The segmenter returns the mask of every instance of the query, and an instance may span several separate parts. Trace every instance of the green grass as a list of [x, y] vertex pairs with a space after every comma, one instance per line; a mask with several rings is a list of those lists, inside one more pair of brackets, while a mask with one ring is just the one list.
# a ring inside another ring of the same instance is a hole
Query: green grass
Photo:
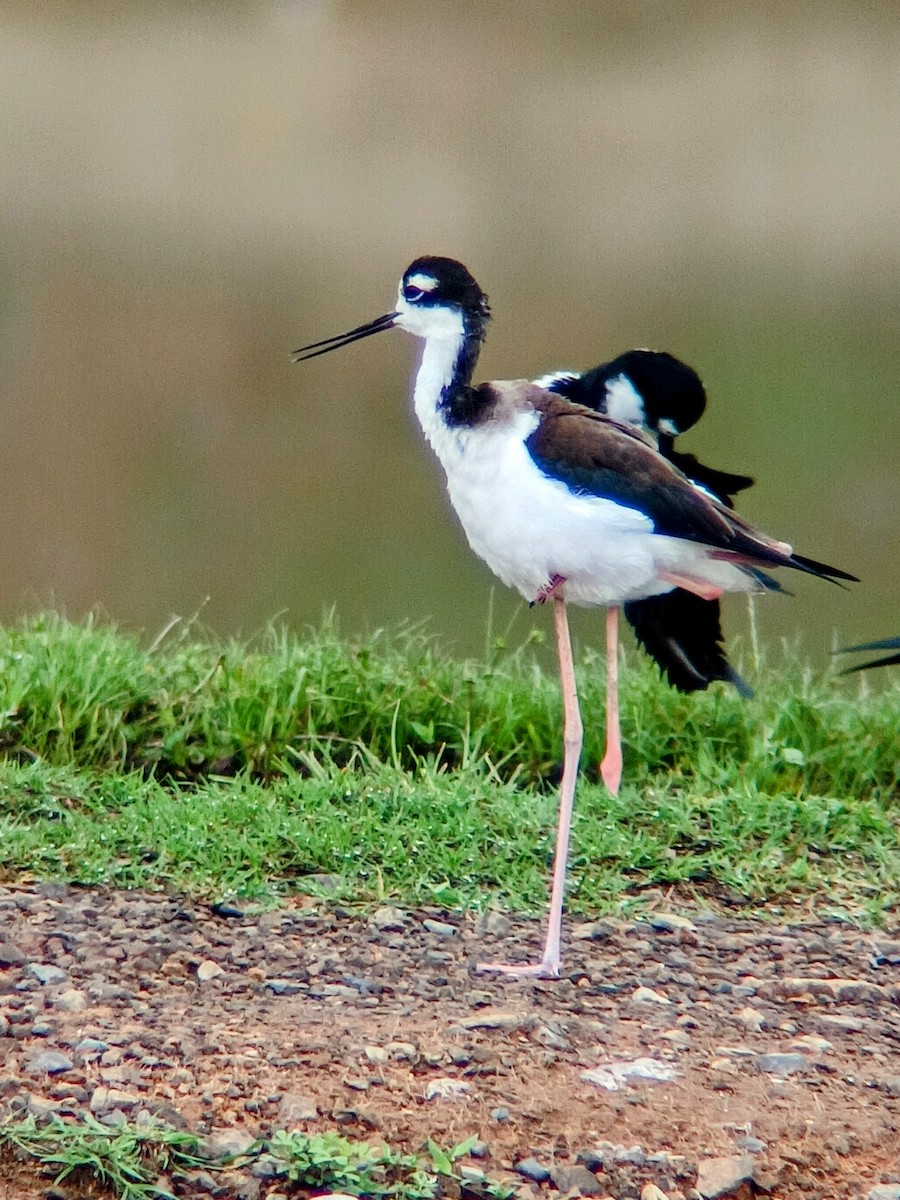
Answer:
[[88, 1114], [76, 1121], [64, 1121], [57, 1116], [40, 1125], [33, 1116], [0, 1125], [0, 1149], [10, 1150], [56, 1172], [55, 1183], [62, 1183], [73, 1176], [75, 1180], [87, 1178], [104, 1185], [120, 1200], [153, 1200], [172, 1196], [170, 1192], [156, 1183], [162, 1172], [173, 1168], [187, 1170], [207, 1166], [207, 1161], [197, 1154], [199, 1138], [195, 1135], [152, 1125], [141, 1126], [126, 1124], [113, 1128], [105, 1126]]
[[[75, 624], [49, 613], [0, 632], [0, 878], [28, 876], [131, 887], [172, 888], [216, 899], [239, 896], [267, 901], [291, 891], [314, 891], [317, 874], [338, 876], [337, 899], [468, 906], [497, 902], [520, 911], [538, 911], [544, 902], [552, 842], [561, 719], [557, 677], [540, 666], [541, 651], [492, 645], [480, 661], [455, 661], [418, 630], [345, 640], [331, 621], [301, 636], [273, 626], [251, 643], [219, 640], [189, 624], [175, 626], [153, 644], [91, 619]], [[900, 886], [899, 801], [900, 672], [884, 671], [865, 680], [810, 673], [794, 653], [757, 675], [757, 697], [747, 702], [724, 687], [686, 697], [663, 685], [654, 666], [632, 650], [623, 673], [624, 787], [615, 800], [594, 780], [602, 743], [602, 669], [595, 654], [581, 656], [579, 679], [587, 736], [575, 820], [569, 908], [589, 914], [633, 905], [645, 889], [668, 885], [750, 903], [818, 902], [824, 909], [877, 918], [897, 903]]]
[[[202, 1169], [207, 1173], [259, 1161], [267, 1176], [292, 1190], [297, 1188], [395, 1200], [431, 1200], [441, 1194], [459, 1194], [461, 1177], [456, 1164], [476, 1143], [475, 1135], [446, 1151], [428, 1139], [427, 1155], [403, 1154], [386, 1146], [350, 1141], [333, 1132], [314, 1134], [280, 1130], [252, 1145], [247, 1153], [231, 1159], [210, 1159], [202, 1153], [198, 1136], [153, 1124], [124, 1123], [110, 1128], [88, 1115], [68, 1122], [56, 1116], [41, 1124], [32, 1116], [0, 1125], [0, 1151], [11, 1151], [55, 1172], [56, 1184], [89, 1179], [103, 1185], [120, 1200], [173, 1200], [161, 1173]], [[477, 1189], [485, 1200], [507, 1200], [513, 1189], [470, 1170], [467, 1181], [471, 1191], [474, 1175], [478, 1180]]]

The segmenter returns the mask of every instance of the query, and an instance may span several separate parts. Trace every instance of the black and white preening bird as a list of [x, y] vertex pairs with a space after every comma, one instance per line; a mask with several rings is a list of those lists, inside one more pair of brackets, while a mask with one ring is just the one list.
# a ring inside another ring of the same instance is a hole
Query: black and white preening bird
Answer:
[[[651, 436], [660, 452], [694, 482], [731, 508], [735, 494], [753, 485], [753, 478], [711, 468], [675, 448], [675, 438], [695, 425], [705, 411], [708, 397], [697, 371], [667, 352], [635, 348], [585, 372], [556, 371], [535, 380], [536, 384], [625, 424], [635, 426]], [[719, 600], [705, 600], [677, 587], [667, 593], [625, 603], [622, 610], [639, 643], [658, 664], [668, 681], [683, 693], [705, 689], [716, 680], [731, 682], [743, 696], [752, 696], [752, 691], [728, 661], [725, 653]]]
[[851, 666], [843, 670], [840, 674], [846, 674], [862, 670], [891, 665], [900, 665], [900, 637], [893, 637], [850, 646], [834, 653], [872, 652], [886, 650], [896, 650], [897, 653]]
[[717, 599], [725, 592], [753, 592], [766, 588], [766, 569], [785, 565], [825, 579], [854, 579], [843, 571], [793, 555], [791, 547], [753, 528], [676, 468], [639, 431], [525, 380], [471, 384], [490, 314], [487, 297], [463, 264], [448, 258], [429, 256], [416, 259], [402, 275], [395, 309], [369, 323], [296, 350], [296, 359], [314, 357], [387, 329], [401, 327], [424, 341], [412, 399], [416, 415], [444, 470], [451, 502], [472, 548], [502, 580], [531, 602], [553, 600], [564, 710], [564, 756], [548, 927], [540, 963], [484, 966], [510, 973], [558, 977], [564, 889], [573, 801], [583, 734], [565, 604], [607, 607], [607, 750], [600, 770], [611, 792], [619, 790], [622, 762], [618, 720], [616, 649], [618, 605], [681, 589], [706, 600]]

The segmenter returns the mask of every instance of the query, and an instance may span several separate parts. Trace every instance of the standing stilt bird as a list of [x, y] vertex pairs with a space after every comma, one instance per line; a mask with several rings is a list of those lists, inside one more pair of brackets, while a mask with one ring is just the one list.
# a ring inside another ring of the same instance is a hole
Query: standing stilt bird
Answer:
[[558, 977], [564, 888], [574, 793], [583, 735], [565, 605], [607, 606], [607, 748], [602, 767], [603, 780], [614, 794], [619, 789], [622, 765], [617, 696], [616, 614], [619, 605], [681, 588], [704, 599], [718, 599], [725, 591], [746, 592], [765, 588], [764, 567], [789, 566], [826, 579], [854, 579], [843, 571], [794, 556], [790, 546], [754, 529], [670, 464], [640, 432], [525, 380], [471, 385], [490, 313], [486, 296], [467, 269], [454, 259], [428, 256], [414, 260], [402, 277], [395, 309], [371, 322], [295, 351], [296, 359], [314, 357], [395, 326], [421, 338], [424, 345], [414, 387], [414, 409], [424, 432], [445, 471], [450, 499], [472, 548], [500, 579], [531, 601], [553, 601], [564, 710], [564, 753], [548, 930], [540, 963], [484, 966], [512, 974]]

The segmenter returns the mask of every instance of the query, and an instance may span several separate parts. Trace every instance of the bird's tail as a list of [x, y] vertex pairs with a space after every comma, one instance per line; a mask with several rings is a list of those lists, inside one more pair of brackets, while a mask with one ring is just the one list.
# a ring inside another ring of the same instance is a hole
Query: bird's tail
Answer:
[[839, 673], [844, 674], [876, 667], [892, 665], [900, 665], [900, 637], [895, 637], [854, 645], [836, 651], [833, 653], [846, 653], [875, 651], [897, 649], [898, 653], [881, 658], [875, 659], [849, 667]]

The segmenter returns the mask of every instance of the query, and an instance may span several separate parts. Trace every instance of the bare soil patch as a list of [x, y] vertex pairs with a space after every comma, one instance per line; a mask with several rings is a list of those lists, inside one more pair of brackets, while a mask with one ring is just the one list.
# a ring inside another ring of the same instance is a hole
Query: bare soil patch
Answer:
[[[743, 1179], [721, 1195], [844, 1198], [863, 1196], [878, 1183], [900, 1183], [900, 942], [897, 935], [826, 922], [780, 925], [710, 913], [659, 913], [644, 920], [570, 925], [561, 981], [518, 981], [474, 973], [476, 958], [526, 958], [540, 945], [540, 925], [527, 920], [383, 909], [367, 916], [311, 904], [260, 914], [208, 907], [170, 896], [46, 886], [0, 889], [0, 1103], [5, 1114], [92, 1113], [105, 1121], [147, 1113], [210, 1137], [213, 1149], [239, 1145], [279, 1128], [326, 1129], [417, 1150], [428, 1136], [445, 1147], [476, 1133], [486, 1146], [476, 1165], [534, 1191], [585, 1189], [585, 1176], [572, 1175], [579, 1154], [597, 1180], [597, 1195], [636, 1198], [650, 1181], [670, 1197], [692, 1197], [709, 1177], [708, 1159], [744, 1156]], [[48, 1182], [31, 1167], [6, 1163], [4, 1198], [45, 1196]], [[632, 1074], [614, 1091], [584, 1080], [584, 1072], [638, 1060], [662, 1082]], [[219, 1194], [264, 1198], [276, 1185], [246, 1171]], [[530, 1157], [553, 1172], [550, 1182], [526, 1183], [514, 1165]], [[180, 1197], [210, 1194], [188, 1177], [172, 1182]]]

